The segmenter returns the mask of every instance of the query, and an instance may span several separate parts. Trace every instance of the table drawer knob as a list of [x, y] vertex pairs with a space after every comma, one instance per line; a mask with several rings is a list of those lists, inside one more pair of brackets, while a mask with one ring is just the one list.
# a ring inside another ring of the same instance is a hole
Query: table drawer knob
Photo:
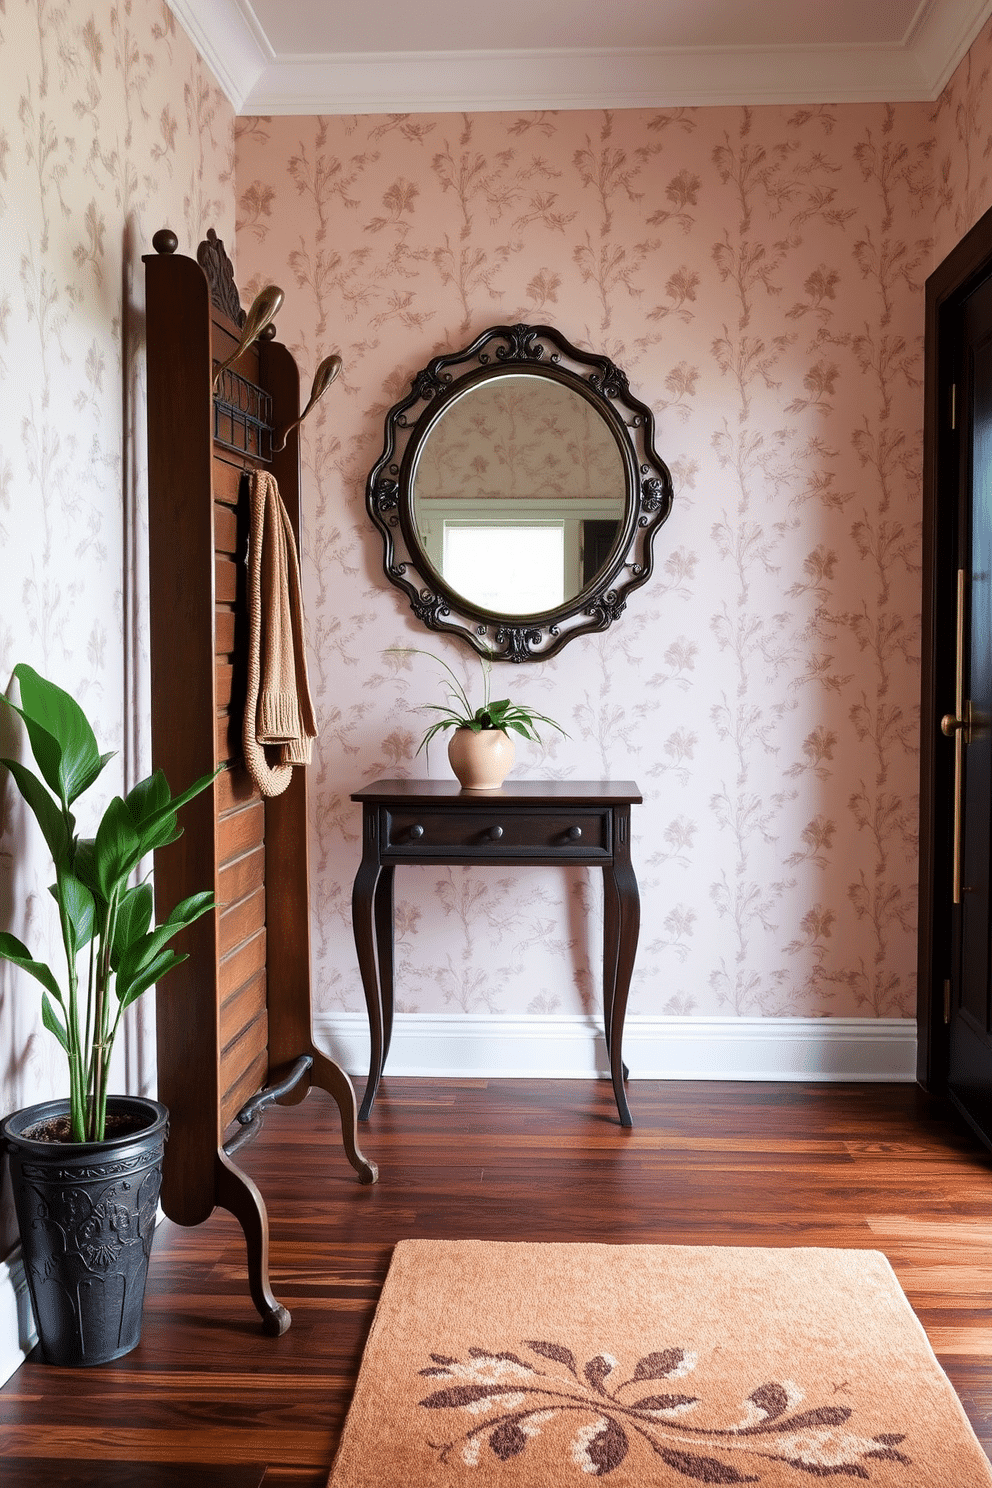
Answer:
[[490, 840], [497, 841], [502, 838], [504, 834], [503, 826], [497, 825], [492, 827], [489, 833]]
[[576, 825], [571, 826], [568, 830], [567, 836], [573, 841], [577, 841], [581, 839], [582, 835], [582, 828]]
[[410, 828], [409, 835], [412, 840], [418, 840], [424, 836], [424, 827], [420, 824], [415, 824]]

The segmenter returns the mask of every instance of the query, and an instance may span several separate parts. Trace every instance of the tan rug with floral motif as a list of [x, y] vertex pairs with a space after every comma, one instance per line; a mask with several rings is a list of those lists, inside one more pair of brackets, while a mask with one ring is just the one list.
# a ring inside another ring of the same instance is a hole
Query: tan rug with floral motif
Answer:
[[613, 1488], [759, 1483], [764, 1488], [811, 1488], [814, 1481], [863, 1482], [894, 1488], [990, 1488], [992, 1470], [884, 1255], [871, 1251], [409, 1240], [397, 1244], [372, 1328], [328, 1488], [579, 1488], [591, 1478], [608, 1478]]

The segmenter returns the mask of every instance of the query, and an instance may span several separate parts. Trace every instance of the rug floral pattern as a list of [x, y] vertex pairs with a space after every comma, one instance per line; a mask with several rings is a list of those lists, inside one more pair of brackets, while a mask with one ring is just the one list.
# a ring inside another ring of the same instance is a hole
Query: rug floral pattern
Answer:
[[[842, 1404], [805, 1405], [803, 1391], [788, 1380], [761, 1383], [741, 1402], [714, 1401], [685, 1392], [697, 1361], [689, 1349], [674, 1346], [644, 1355], [628, 1375], [611, 1355], [601, 1352], [580, 1366], [572, 1349], [557, 1341], [527, 1340], [521, 1345], [542, 1362], [534, 1365], [513, 1352], [493, 1352], [472, 1346], [465, 1361], [436, 1352], [421, 1377], [449, 1382], [418, 1402], [426, 1410], [459, 1412], [464, 1421], [449, 1441], [430, 1443], [445, 1464], [458, 1455], [467, 1467], [479, 1465], [485, 1446], [503, 1463], [527, 1451], [566, 1452], [579, 1483], [583, 1476], [606, 1477], [627, 1460], [633, 1450], [651, 1451], [676, 1473], [693, 1482], [709, 1484], [762, 1483], [762, 1467], [773, 1461], [787, 1464], [805, 1478], [845, 1477], [870, 1481], [872, 1463], [911, 1463], [897, 1448], [906, 1434], [897, 1432], [862, 1437], [850, 1425], [855, 1409]], [[543, 1428], [570, 1415], [575, 1422], [564, 1435]], [[731, 1405], [731, 1425], [725, 1423]]]
[[600, 1477], [618, 1488], [698, 1488], [705, 1484], [751, 1484], [761, 1488], [812, 1488], [815, 1483], [864, 1484], [866, 1488], [992, 1488], [992, 1467], [886, 1256], [879, 1251], [822, 1247], [680, 1246], [407, 1239], [395, 1246], [328, 1488], [575, 1488]]

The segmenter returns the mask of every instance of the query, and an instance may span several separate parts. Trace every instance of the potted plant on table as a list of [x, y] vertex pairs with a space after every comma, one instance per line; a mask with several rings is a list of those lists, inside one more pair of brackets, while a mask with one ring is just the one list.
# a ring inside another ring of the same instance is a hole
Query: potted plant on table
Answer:
[[177, 811], [215, 778], [207, 774], [176, 798], [159, 770], [107, 804], [93, 838], [77, 837], [73, 805], [95, 782], [113, 754], [101, 754], [82, 708], [65, 692], [22, 663], [13, 669], [20, 688], [21, 707], [2, 699], [22, 719], [40, 777], [18, 760], [2, 760], [40, 827], [55, 865], [55, 881], [50, 890], [57, 906], [66, 966], [64, 984], [12, 934], [0, 931], [0, 955], [42, 984], [42, 1022], [66, 1053], [70, 1096], [16, 1111], [0, 1122], [0, 1138], [6, 1147], [34, 1315], [46, 1361], [66, 1365], [101, 1364], [126, 1353], [139, 1342], [145, 1281], [155, 1223], [168, 1116], [165, 1106], [144, 1097], [108, 1096], [107, 1085], [112, 1048], [126, 1009], [184, 959], [167, 942], [214, 906], [212, 892], [199, 893], [178, 903], [164, 923], [154, 928], [152, 886], [129, 882], [142, 857], [178, 838]]
[[393, 654], [428, 656], [444, 668], [451, 680], [447, 687], [447, 704], [422, 704], [423, 709], [441, 714], [426, 731], [417, 751], [424, 749], [429, 753], [430, 742], [440, 733], [454, 729], [447, 751], [452, 768], [463, 789], [486, 790], [499, 788], [514, 764], [515, 750], [510, 731], [540, 743], [537, 723], [545, 724], [567, 737], [563, 728], [552, 719], [526, 706], [507, 699], [492, 701], [490, 695], [491, 663], [482, 658], [484, 693], [482, 704], [473, 710], [465, 690], [450, 666], [441, 659], [415, 648], [391, 648]]

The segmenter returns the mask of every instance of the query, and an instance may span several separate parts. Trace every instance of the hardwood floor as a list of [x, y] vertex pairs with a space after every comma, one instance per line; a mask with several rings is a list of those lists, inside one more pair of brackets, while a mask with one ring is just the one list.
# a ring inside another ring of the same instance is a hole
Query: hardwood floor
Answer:
[[393, 1243], [403, 1237], [588, 1240], [606, 1242], [830, 1246], [880, 1249], [888, 1256], [986, 1450], [992, 1455], [992, 1173], [989, 1156], [944, 1106], [913, 1086], [632, 1082], [629, 1091], [635, 1127], [620, 1129], [609, 1082], [386, 1080], [360, 1140], [380, 1168], [380, 1184], [362, 1188], [341, 1153], [335, 1106], [318, 1091], [301, 1107], [271, 1111], [258, 1141], [237, 1156], [267, 1198], [272, 1234], [271, 1273], [275, 1295], [293, 1312], [292, 1328], [279, 1340], [264, 1336], [246, 1290], [243, 1240], [235, 1222], [220, 1212], [198, 1229], [161, 1225], [152, 1259], [142, 1343], [119, 1364], [91, 1371], [53, 1369], [30, 1358], [0, 1392], [0, 1480], [5, 1488], [139, 1488], [320, 1488], [326, 1480]]

